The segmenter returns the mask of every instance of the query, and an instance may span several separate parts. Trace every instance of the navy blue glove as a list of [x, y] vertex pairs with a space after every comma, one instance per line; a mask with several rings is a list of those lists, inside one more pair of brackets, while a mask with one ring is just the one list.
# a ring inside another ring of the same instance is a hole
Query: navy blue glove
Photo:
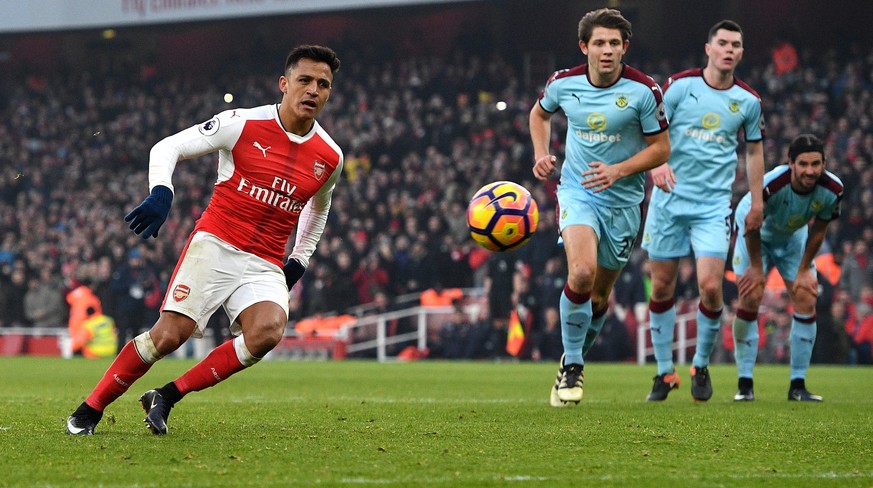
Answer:
[[133, 230], [135, 234], [140, 235], [145, 239], [158, 236], [158, 231], [165, 221], [171, 208], [173, 197], [173, 192], [166, 186], [158, 185], [153, 188], [150, 194], [143, 202], [124, 217], [125, 222], [130, 222], [129, 228]]
[[298, 282], [307, 269], [297, 260], [293, 258], [289, 258], [283, 268], [287, 285], [289, 290]]

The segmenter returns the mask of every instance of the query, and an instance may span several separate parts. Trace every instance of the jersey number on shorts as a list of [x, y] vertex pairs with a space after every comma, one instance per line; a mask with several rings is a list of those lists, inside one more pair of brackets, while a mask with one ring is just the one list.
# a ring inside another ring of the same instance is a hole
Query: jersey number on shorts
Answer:
[[631, 253], [631, 252], [635, 238], [627, 238], [622, 241], [622, 246], [619, 252], [619, 256], [623, 259], [628, 259]]

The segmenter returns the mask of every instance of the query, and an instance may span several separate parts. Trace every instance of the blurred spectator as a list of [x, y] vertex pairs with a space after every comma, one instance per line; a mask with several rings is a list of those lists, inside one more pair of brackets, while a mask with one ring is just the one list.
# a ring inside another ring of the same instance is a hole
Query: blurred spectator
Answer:
[[[545, 309], [561, 292], [550, 292], [550, 278], [566, 279], [564, 263], [549, 264], [556, 249], [554, 182], [531, 183], [530, 164], [532, 156], [526, 126], [531, 104], [541, 88], [526, 81], [521, 60], [462, 46], [455, 52], [466, 60], [463, 71], [442, 55], [385, 59], [376, 51], [354, 50], [359, 62], [344, 68], [342, 86], [332, 95], [356, 111], [326, 109], [321, 120], [347, 154], [347, 191], [335, 193], [331, 216], [315, 257], [319, 261], [303, 279], [301, 316], [340, 311], [361, 301], [352, 283], [352, 299], [334, 299], [331, 291], [341, 254], [329, 242], [336, 239], [365, 256], [377, 249], [391, 283], [384, 287], [390, 298], [434, 287], [438, 278], [444, 286], [483, 286], [488, 267], [482, 265], [487, 252], [470, 243], [463, 216], [469, 196], [486, 182], [508, 179], [527, 185], [540, 206], [540, 228], [518, 258], [529, 265], [540, 303]], [[225, 93], [206, 83], [191, 83], [184, 74], [153, 69], [148, 79], [139, 78], [140, 67], [95, 55], [72, 71], [60, 69], [45, 74], [37, 85], [25, 83], [25, 72], [13, 69], [0, 71], [0, 155], [14, 177], [0, 179], [0, 306], [0, 326], [28, 324], [23, 301], [29, 278], [47, 263], [65, 276], [82, 265], [100, 261], [91, 284], [108, 313], [123, 327], [136, 328], [153, 323], [129, 308], [130, 288], [119, 289], [117, 278], [127, 265], [127, 253], [142, 243], [125, 228], [119, 209], [137, 206], [148, 177], [141, 164], [153, 139], [182, 128], [166, 113], [180, 110], [203, 121], [213, 116], [214, 102]], [[749, 62], [741, 77], [758, 90], [768, 117], [765, 150], [768, 167], [783, 162], [788, 143], [801, 126], [827, 140], [830, 169], [844, 177], [845, 213], [827, 238], [834, 250], [851, 240], [852, 260], [844, 264], [840, 289], [849, 288], [857, 302], [863, 282], [870, 283], [870, 263], [861, 267], [854, 247], [873, 243], [873, 123], [873, 48], [862, 52], [833, 50], [818, 54], [798, 39], [793, 44], [800, 60], [815, 55], [816, 63], [803, 63], [779, 77], [772, 58]], [[210, 193], [192, 182], [214, 180], [215, 160], [209, 157], [177, 169], [173, 179], [193, 191], [175, 197], [172, 217], [161, 231], [163, 237], [144, 252], [147, 268], [170, 271]], [[240, 106], [264, 98], [273, 87], [254, 69], [230, 77], [228, 85], [242, 87], [233, 95]], [[644, 70], [658, 78], [691, 63], [683, 59], [651, 57]], [[495, 111], [493, 101], [476, 96], [491, 83], [498, 72], [500, 98], [507, 101], [507, 111]], [[624, 268], [632, 288], [638, 285], [637, 273], [645, 276], [644, 261]], [[744, 163], [738, 165], [737, 197], [743, 192]], [[568, 127], [556, 121], [552, 133], [558, 142]], [[159, 291], [168, 277], [152, 272]], [[392, 80], [393, 91], [383, 90], [385, 78]], [[563, 146], [556, 144], [557, 157], [563, 158]], [[53, 123], [66, 120], [66, 130]]]
[[66, 300], [69, 305], [68, 329], [72, 337], [79, 336], [82, 328], [82, 324], [93, 314], [102, 314], [102, 307], [99, 299], [87, 284], [87, 282], [80, 282], [72, 290], [67, 293]]
[[559, 309], [553, 306], [544, 309], [542, 327], [533, 331], [531, 350], [531, 359], [535, 361], [558, 361], [563, 353], [563, 346], [561, 337], [560, 318]]
[[847, 241], [843, 242], [843, 256], [839, 286], [848, 292], [852, 300], [856, 302], [860, 300], [861, 289], [865, 284], [869, 284], [873, 285], [873, 260], [871, 260], [869, 255], [868, 244], [862, 240], [855, 241], [857, 242]]
[[420, 302], [422, 306], [431, 307], [436, 307], [454, 305], [460, 300], [463, 299], [463, 291], [459, 288], [453, 288], [445, 289], [438, 283], [435, 287], [424, 291], [421, 295]]
[[864, 292], [865, 298], [857, 305], [857, 315], [856, 324], [853, 331], [852, 339], [856, 354], [855, 358], [858, 364], [873, 364], [873, 287], [865, 287]]
[[403, 293], [418, 292], [431, 287], [436, 283], [434, 263], [423, 238], [416, 238], [412, 243], [404, 260], [399, 264], [398, 271], [398, 279]]
[[471, 336], [473, 355], [473, 359], [495, 359], [507, 357], [506, 349], [508, 318], [504, 328], [498, 328], [493, 321], [485, 317], [481, 317], [474, 324]]
[[516, 270], [516, 252], [495, 252], [490, 254], [486, 264], [488, 271], [485, 283], [485, 289], [488, 302], [489, 318], [494, 329], [506, 332], [513, 305], [511, 299], [514, 289], [514, 277]]
[[314, 256], [310, 260], [310, 266], [312, 269], [301, 278], [300, 283], [303, 288], [302, 293], [301, 305], [302, 309], [300, 313], [301, 317], [312, 316], [329, 311], [328, 304], [328, 300], [329, 286], [332, 275], [332, 270], [326, 265], [322, 265], [320, 259]]
[[389, 276], [386, 270], [382, 268], [379, 256], [374, 251], [364, 257], [359, 261], [358, 266], [353, 275], [352, 280], [357, 290], [358, 304], [368, 304], [374, 301], [374, 295], [377, 290], [385, 289], [389, 284]]
[[591, 361], [606, 361], [611, 362], [624, 361], [632, 359], [635, 353], [634, 344], [629, 335], [624, 323], [615, 316], [614, 307], [608, 307], [604, 326], [587, 355]]
[[[548, 261], [554, 258], [566, 259], [558, 243], [558, 231], [555, 219], [555, 213], [544, 207], [540, 209], [539, 222], [537, 230], [530, 239], [519, 251], [519, 259], [528, 264], [534, 272], [544, 270]], [[533, 184], [540, 185], [538, 182]]]
[[790, 357], [790, 334], [791, 316], [785, 308], [774, 310], [770, 310], [765, 327], [767, 332], [766, 349], [770, 353], [767, 362], [787, 364]]
[[533, 288], [532, 284], [531, 267], [526, 264], [519, 264], [516, 268], [513, 278], [513, 290], [511, 296], [511, 303], [513, 308], [510, 314], [508, 334], [518, 332], [511, 329], [513, 320], [518, 320], [517, 324], [524, 336], [514, 337], [512, 342], [507, 339], [507, 351], [511, 356], [526, 359], [530, 358], [531, 334], [533, 329], [538, 327], [541, 313], [538, 297]]
[[830, 358], [835, 362], [852, 364], [856, 362], [853, 339], [858, 324], [854, 304], [841, 296], [843, 292], [838, 291], [832, 302], [824, 304], [831, 309], [824, 319], [819, 318], [819, 326], [826, 329], [833, 330], [837, 340], [835, 345], [837, 357]]
[[[686, 302], [695, 301], [698, 297], [698, 289], [696, 275], [695, 261], [688, 257], [684, 257], [679, 260], [678, 267], [678, 274], [675, 295], [677, 302]], [[677, 311], [680, 307], [677, 304]]]
[[776, 46], [772, 50], [772, 59], [775, 69], [776, 75], [781, 75], [792, 72], [798, 67], [798, 57], [796, 49], [792, 43], [786, 40], [783, 40], [778, 42]]
[[24, 306], [26, 315], [34, 327], [62, 327], [66, 320], [67, 313], [62, 284], [55, 276], [52, 269], [44, 266], [40, 271], [39, 277], [34, 276], [29, 281], [29, 286], [24, 298]]
[[344, 309], [360, 304], [358, 290], [355, 285], [353, 263], [351, 253], [344, 249], [337, 254], [336, 261], [336, 267], [327, 282], [325, 302], [328, 311], [346, 310]]
[[865, 303], [858, 308], [858, 314], [860, 318], [858, 325], [857, 330], [852, 338], [856, 353], [855, 359], [858, 364], [873, 364], [873, 308]]
[[450, 288], [467, 288], [473, 285], [472, 271], [468, 260], [470, 244], [459, 244], [452, 235], [446, 234], [442, 236], [440, 247], [439, 245], [434, 256], [434, 265], [438, 273], [438, 280], [441, 285]]
[[86, 358], [93, 359], [114, 357], [117, 352], [117, 332], [114, 321], [111, 317], [98, 312], [94, 307], [88, 307], [86, 318], [75, 332], [71, 330], [72, 348], [74, 354], [80, 354]]
[[442, 356], [447, 359], [470, 359], [474, 357], [476, 344], [473, 340], [473, 325], [468, 314], [464, 311], [462, 301], [457, 299], [454, 305], [454, 309], [451, 320], [440, 328], [440, 341]]
[[644, 274], [642, 264], [644, 258], [644, 254], [640, 249], [632, 251], [628, 264], [614, 284], [613, 297], [616, 303], [626, 309], [632, 312], [636, 309], [639, 303], [647, 307], [648, 301], [647, 285], [649, 285], [650, 278], [648, 274]]
[[121, 318], [118, 328], [118, 344], [119, 350], [143, 329], [148, 328], [156, 321], [159, 314], [158, 308], [164, 297], [159, 280], [151, 267], [147, 266], [140, 249], [136, 247], [128, 252], [126, 263], [122, 264], [113, 274], [111, 281], [111, 287], [113, 299], [117, 312]]
[[27, 281], [27, 276], [23, 266], [17, 265], [12, 268], [10, 278], [2, 287], [6, 298], [6, 307], [4, 311], [2, 320], [5, 327], [22, 327], [29, 326], [30, 322], [27, 316], [25, 308], [25, 296], [28, 290]]
[[555, 256], [546, 261], [544, 269], [541, 273], [535, 274], [534, 278], [536, 286], [536, 292], [538, 295], [538, 301], [543, 309], [550, 308], [559, 308], [560, 302], [560, 298], [566, 279], [565, 258], [562, 256]]

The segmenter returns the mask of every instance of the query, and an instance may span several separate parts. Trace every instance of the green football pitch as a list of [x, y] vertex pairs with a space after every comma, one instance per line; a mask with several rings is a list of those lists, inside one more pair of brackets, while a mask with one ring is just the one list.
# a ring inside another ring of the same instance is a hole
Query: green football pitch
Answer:
[[812, 366], [807, 386], [826, 399], [822, 404], [787, 402], [788, 372], [787, 366], [760, 366], [756, 369], [755, 402], [733, 403], [736, 381], [733, 365], [716, 365], [711, 368], [715, 393], [711, 401], [699, 405], [690, 398], [687, 368], [681, 370], [683, 384], [663, 403], [646, 403], [655, 366], [592, 363], [586, 366], [585, 399], [575, 408], [551, 408], [547, 399], [557, 366], [553, 364], [425, 361], [410, 363], [265, 361], [211, 389], [189, 395], [171, 412], [169, 435], [158, 437], [147, 431], [137, 399], [143, 391], [164, 384], [188, 369], [192, 361], [163, 360], [107, 410], [93, 437], [65, 436], [63, 422], [96, 383], [110, 362], [45, 358], [0, 358], [0, 486], [108, 486], [171, 487], [198, 486], [713, 486], [873, 486], [873, 368]]

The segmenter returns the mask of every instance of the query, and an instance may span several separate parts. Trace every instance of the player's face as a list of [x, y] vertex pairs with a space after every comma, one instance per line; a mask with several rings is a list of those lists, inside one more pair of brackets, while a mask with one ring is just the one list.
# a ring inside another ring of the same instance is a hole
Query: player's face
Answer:
[[800, 193], [808, 193], [814, 190], [816, 184], [821, 176], [824, 169], [824, 162], [822, 154], [818, 152], [805, 152], [798, 155], [794, 162], [789, 163], [791, 171], [791, 183], [794, 190]]
[[723, 71], [733, 71], [742, 58], [744, 50], [742, 42], [742, 34], [738, 32], [723, 29], [719, 29], [709, 42], [705, 47], [709, 65]]
[[598, 26], [593, 28], [591, 36], [587, 43], [580, 41], [580, 48], [588, 59], [589, 68], [592, 72], [595, 83], [615, 81], [620, 73], [620, 64], [623, 56], [629, 46], [629, 42], [622, 39], [620, 30]]
[[283, 94], [282, 104], [284, 108], [291, 110], [293, 115], [302, 120], [312, 120], [322, 110], [330, 95], [333, 76], [328, 63], [319, 62], [306, 58], [301, 58], [296, 65], [287, 71], [285, 75], [280, 77], [279, 86]]

